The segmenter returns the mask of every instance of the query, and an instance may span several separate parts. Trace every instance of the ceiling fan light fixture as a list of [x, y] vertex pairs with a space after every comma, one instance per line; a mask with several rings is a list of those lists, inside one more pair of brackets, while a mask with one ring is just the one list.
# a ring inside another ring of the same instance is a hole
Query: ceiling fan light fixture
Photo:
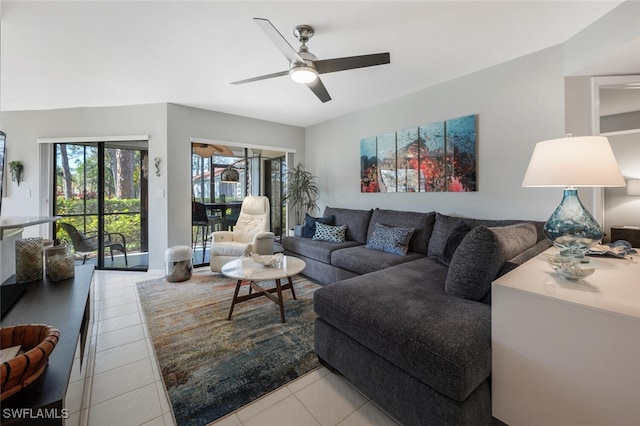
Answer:
[[314, 68], [306, 65], [299, 65], [291, 68], [289, 72], [290, 76], [291, 76], [292, 80], [298, 83], [305, 84], [310, 83], [317, 79], [318, 75]]

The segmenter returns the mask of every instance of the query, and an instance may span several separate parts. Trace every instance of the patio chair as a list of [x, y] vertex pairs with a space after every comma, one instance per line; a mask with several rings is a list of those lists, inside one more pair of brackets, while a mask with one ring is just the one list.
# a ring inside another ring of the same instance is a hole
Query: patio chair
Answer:
[[193, 252], [195, 253], [199, 237], [200, 231], [202, 236], [202, 261], [204, 264], [207, 245], [209, 240], [211, 223], [207, 214], [206, 206], [202, 203], [192, 201], [192, 227], [196, 228], [195, 234], [192, 233], [192, 240]]
[[[87, 236], [81, 232], [74, 226], [68, 223], [62, 222], [58, 223], [65, 231], [71, 240], [76, 254], [83, 256], [83, 264], [85, 263], [89, 254], [98, 250], [98, 236]], [[124, 253], [125, 261], [125, 265], [128, 266], [125, 236], [121, 233], [115, 232], [106, 232], [104, 239], [104, 247], [109, 249], [112, 261], [113, 261], [113, 249]], [[119, 236], [121, 241], [121, 242], [114, 241], [113, 236]]]

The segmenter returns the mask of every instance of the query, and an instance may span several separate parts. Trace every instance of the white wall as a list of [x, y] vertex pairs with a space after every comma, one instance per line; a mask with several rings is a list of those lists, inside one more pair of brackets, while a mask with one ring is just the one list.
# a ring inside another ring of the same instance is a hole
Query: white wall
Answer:
[[[48, 202], [52, 160], [50, 146], [36, 143], [38, 138], [83, 137], [130, 135], [149, 135], [150, 178], [149, 183], [149, 269], [164, 269], [164, 250], [171, 245], [191, 245], [191, 181], [190, 138], [193, 137], [258, 146], [277, 147], [295, 151], [296, 158], [304, 158], [304, 132], [302, 128], [176, 105], [163, 103], [150, 105], [11, 112], [3, 112], [0, 117], [2, 130], [7, 134], [7, 161], [20, 160], [25, 166], [25, 180], [19, 187], [8, 179], [8, 192], [3, 192], [2, 216], [27, 216], [50, 215], [52, 211]], [[49, 226], [25, 228], [25, 236], [50, 237]], [[153, 164], [154, 157], [160, 157], [160, 177], [156, 176]], [[31, 191], [31, 197], [26, 197], [27, 191]]]
[[304, 128], [297, 127], [194, 108], [173, 104], [168, 104], [168, 153], [171, 163], [168, 193], [169, 197], [169, 239], [170, 245], [183, 244], [190, 245], [191, 231], [191, 151], [190, 144], [191, 138], [199, 138], [213, 140], [238, 146], [253, 146], [278, 147], [295, 151], [295, 159], [304, 160]]
[[[619, 56], [621, 52], [636, 51], [637, 41], [640, 36], [640, 2], [636, 0], [628, 0], [612, 10], [600, 19], [565, 42], [565, 75], [608, 75], [637, 73], [638, 56], [630, 60]], [[619, 68], [612, 72], [610, 63], [622, 59], [624, 63]]]
[[[560, 189], [522, 188], [521, 184], [531, 153], [536, 142], [564, 135], [564, 88], [562, 47], [555, 47], [402, 97], [394, 101], [342, 117], [308, 128], [306, 134], [306, 162], [312, 172], [318, 176], [322, 196], [321, 205], [361, 208], [375, 207], [419, 211], [438, 211], [449, 214], [488, 218], [523, 218], [546, 220], [561, 201], [562, 195]], [[391, 131], [461, 116], [478, 113], [478, 191], [473, 193], [361, 193], [359, 185], [360, 139]]]
[[[2, 216], [28, 216], [51, 215], [53, 206], [49, 203], [52, 185], [51, 180], [52, 152], [50, 144], [37, 144], [37, 138], [115, 136], [132, 135], [149, 135], [149, 157], [166, 158], [166, 103], [132, 106], [89, 108], [10, 112], [1, 112], [2, 130], [7, 134], [7, 162], [19, 159], [25, 166], [25, 180], [20, 186], [8, 179], [7, 183], [8, 191], [3, 193], [2, 208]], [[149, 186], [150, 195], [149, 204], [150, 213], [149, 222], [149, 247], [162, 247], [167, 245], [167, 200], [152, 196], [167, 186], [166, 175], [157, 178], [154, 173], [150, 173]], [[50, 239], [51, 233], [49, 226], [25, 228], [24, 236], [39, 236]], [[150, 262], [158, 268], [162, 268], [162, 254], [150, 253]], [[26, 196], [28, 190], [32, 196]]]
[[[609, 236], [611, 226], [629, 225], [636, 226], [640, 226], [640, 196], [630, 196], [626, 194], [627, 187], [620, 188], [605, 188], [606, 208], [604, 227], [605, 231]], [[631, 134], [608, 136], [613, 151], [615, 155], [622, 174], [627, 179], [640, 179], [640, 133], [631, 133]]]

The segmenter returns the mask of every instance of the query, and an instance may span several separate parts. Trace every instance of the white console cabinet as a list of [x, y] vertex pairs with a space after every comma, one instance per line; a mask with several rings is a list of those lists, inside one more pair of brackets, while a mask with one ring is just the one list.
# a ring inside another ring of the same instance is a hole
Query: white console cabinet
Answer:
[[[492, 287], [492, 398], [493, 416], [511, 426], [542, 425], [557, 426], [574, 425], [640, 425], [640, 256], [634, 256], [633, 260], [606, 258], [590, 258], [597, 268], [594, 274], [582, 281], [571, 281], [562, 278], [548, 266], [543, 253], [495, 281]], [[546, 253], [555, 253], [553, 248]]]

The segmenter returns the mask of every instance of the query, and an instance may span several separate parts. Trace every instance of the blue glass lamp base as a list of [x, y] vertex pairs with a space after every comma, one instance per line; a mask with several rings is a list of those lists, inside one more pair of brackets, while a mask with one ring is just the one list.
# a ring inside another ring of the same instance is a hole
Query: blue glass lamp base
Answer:
[[597, 222], [581, 203], [578, 197], [578, 191], [575, 189], [565, 189], [562, 202], [547, 221], [544, 227], [544, 234], [559, 250], [561, 255], [576, 257], [584, 257], [585, 253], [594, 245], [600, 242], [603, 236], [602, 230]]

